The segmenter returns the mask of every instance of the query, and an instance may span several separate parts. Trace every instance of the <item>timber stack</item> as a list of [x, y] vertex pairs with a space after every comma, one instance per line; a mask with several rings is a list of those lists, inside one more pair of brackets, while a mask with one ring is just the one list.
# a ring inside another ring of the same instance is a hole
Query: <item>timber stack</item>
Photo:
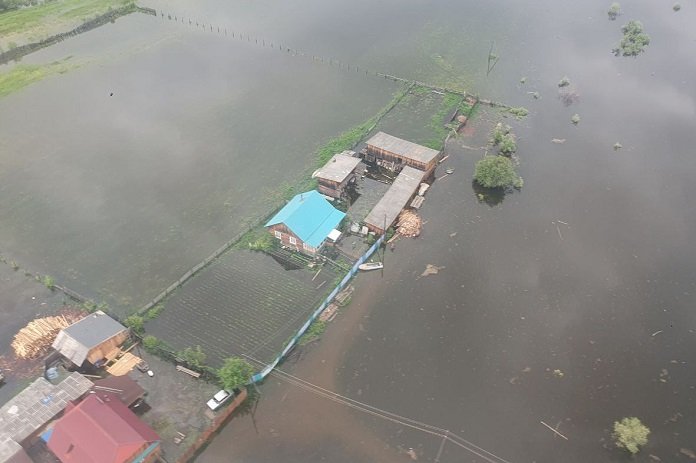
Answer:
[[61, 315], [36, 319], [30, 322], [15, 335], [11, 345], [17, 357], [21, 359], [33, 359], [45, 354], [49, 349], [58, 332], [80, 318], [79, 316]]

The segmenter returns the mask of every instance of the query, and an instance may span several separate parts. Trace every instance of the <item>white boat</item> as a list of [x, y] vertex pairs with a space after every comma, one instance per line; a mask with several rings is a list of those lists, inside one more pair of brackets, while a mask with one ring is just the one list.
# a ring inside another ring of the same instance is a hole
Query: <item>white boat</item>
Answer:
[[381, 262], [368, 262], [360, 265], [358, 266], [359, 270], [367, 271], [371, 270], [382, 269], [383, 267], [383, 263]]
[[453, 174], [454, 170], [453, 168], [448, 168], [450, 169], [446, 169], [445, 173], [448, 174]]

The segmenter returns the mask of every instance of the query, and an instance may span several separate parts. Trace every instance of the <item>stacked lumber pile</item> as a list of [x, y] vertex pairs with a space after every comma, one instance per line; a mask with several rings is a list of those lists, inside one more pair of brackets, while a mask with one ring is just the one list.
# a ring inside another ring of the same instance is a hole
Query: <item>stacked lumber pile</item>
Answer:
[[73, 315], [69, 313], [61, 315], [45, 317], [36, 319], [30, 322], [15, 335], [11, 345], [17, 357], [21, 359], [32, 359], [37, 358], [45, 354], [49, 349], [55, 338], [60, 331], [81, 318], [81, 315]]
[[422, 219], [414, 212], [410, 210], [403, 210], [399, 216], [397, 224], [397, 233], [402, 236], [409, 237], [416, 237], [420, 235], [422, 224]]

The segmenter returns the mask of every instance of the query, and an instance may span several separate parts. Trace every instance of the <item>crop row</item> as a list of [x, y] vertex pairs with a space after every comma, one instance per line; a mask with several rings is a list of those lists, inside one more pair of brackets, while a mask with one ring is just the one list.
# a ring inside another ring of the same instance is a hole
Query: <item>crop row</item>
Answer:
[[243, 251], [235, 251], [226, 255], [212, 266], [205, 270], [165, 301], [165, 308], [162, 314], [147, 325], [147, 331], [164, 340], [177, 349], [198, 345], [208, 354], [208, 363], [216, 367], [227, 356], [247, 354], [266, 360], [273, 358], [282, 348], [283, 343], [303, 324], [308, 316], [319, 304], [332, 288], [336, 275], [331, 269], [325, 268], [316, 280], [312, 281], [313, 274], [304, 270], [287, 271], [267, 255]]

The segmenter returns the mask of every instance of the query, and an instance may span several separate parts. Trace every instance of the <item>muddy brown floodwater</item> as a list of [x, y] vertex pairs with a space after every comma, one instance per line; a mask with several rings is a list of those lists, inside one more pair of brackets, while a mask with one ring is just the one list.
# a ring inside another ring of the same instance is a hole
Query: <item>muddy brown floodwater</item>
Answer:
[[[520, 171], [526, 186], [493, 207], [479, 201], [471, 187], [471, 175], [481, 141], [480, 133], [451, 142], [447, 164], [456, 173], [434, 185], [422, 210], [426, 225], [420, 239], [400, 242], [394, 253], [387, 253], [384, 278], [357, 277], [357, 291], [360, 295], [314, 349], [295, 365], [285, 366], [294, 374], [371, 405], [450, 430], [510, 462], [630, 461], [628, 455], [613, 446], [609, 435], [614, 420], [635, 415], [651, 428], [650, 441], [635, 461], [690, 461], [682, 450], [696, 448], [696, 371], [692, 367], [696, 345], [694, 307], [696, 288], [696, 216], [694, 209], [696, 159], [691, 155], [696, 124], [695, 61], [690, 58], [696, 51], [696, 11], [673, 13], [671, 6], [644, 1], [625, 6], [624, 17], [608, 22], [605, 2], [563, 2], [552, 4], [533, 2], [436, 2], [423, 11], [413, 2], [405, 3], [402, 12], [376, 6], [369, 15], [384, 28], [365, 60], [382, 50], [385, 66], [395, 73], [441, 80], [447, 69], [475, 68], [469, 75], [476, 89], [492, 98], [527, 107], [532, 112], [525, 121], [511, 123], [519, 137]], [[408, 448], [422, 461], [435, 461], [440, 442], [432, 437], [366, 416], [272, 379], [263, 388], [255, 428], [249, 417], [232, 422], [201, 456], [199, 461], [409, 461]], [[631, 19], [641, 19], [653, 40], [645, 53], [635, 59], [616, 58], [609, 52], [620, 38], [620, 25]], [[411, 60], [397, 42], [413, 11], [420, 11], [424, 26], [415, 29], [422, 44], [411, 52]], [[501, 59], [488, 79], [477, 69], [473, 55], [484, 64], [492, 40]], [[439, 461], [486, 461], [447, 443]], [[566, 74], [571, 80], [575, 94], [570, 105], [559, 97], [557, 83]], [[437, 275], [418, 278], [429, 263], [443, 268]], [[559, 430], [568, 440], [555, 436], [541, 421]], [[424, 70], [424, 51], [436, 57]], [[582, 117], [577, 127], [569, 121], [576, 112]], [[377, 456], [367, 450], [380, 448], [386, 454]], [[444, 37], [435, 46], [427, 38]], [[614, 152], [616, 141], [625, 147]]]
[[[384, 275], [358, 276], [354, 301], [297, 363], [284, 365], [295, 375], [377, 407], [452, 431], [510, 462], [631, 461], [608, 439], [613, 420], [635, 415], [651, 428], [650, 442], [634, 461], [690, 461], [683, 449], [696, 450], [696, 317], [695, 174], [696, 118], [696, 7], [686, 4], [676, 13], [668, 3], [640, 0], [623, 5], [623, 16], [609, 22], [605, 0], [543, 2], [448, 0], [254, 2], [151, 0], [148, 4], [362, 67], [468, 90], [531, 110], [525, 121], [513, 122], [525, 187], [492, 207], [477, 199], [470, 178], [493, 115], [481, 114], [479, 129], [451, 142], [447, 164], [455, 173], [433, 185], [422, 211], [425, 227], [420, 239], [399, 242], [394, 253], [387, 252]], [[138, 15], [27, 59], [63, 58], [77, 42], [84, 58], [108, 48], [111, 58], [35, 85], [0, 102], [0, 211], [2, 247], [27, 266], [126, 308], [148, 299], [230, 237], [264, 203], [259, 190], [296, 178], [318, 143], [375, 112], [392, 97], [393, 84], [241, 43], [219, 42], [217, 35]], [[205, 462], [319, 462], [436, 461], [440, 440], [359, 412], [271, 378], [264, 384], [256, 415], [233, 420], [198, 458]], [[652, 40], [645, 53], [635, 58], [614, 57], [610, 52], [621, 38], [620, 26], [631, 19], [642, 20]], [[447, 443], [439, 462], [487, 461]], [[568, 75], [573, 96], [559, 98], [557, 82]], [[485, 67], [491, 45], [500, 59], [489, 76]], [[442, 268], [438, 274], [419, 278], [429, 263]], [[568, 440], [555, 436], [541, 421], [559, 430]], [[114, 85], [118, 99], [104, 99]], [[26, 120], [46, 129], [41, 136]], [[257, 179], [257, 165], [269, 166]]]

